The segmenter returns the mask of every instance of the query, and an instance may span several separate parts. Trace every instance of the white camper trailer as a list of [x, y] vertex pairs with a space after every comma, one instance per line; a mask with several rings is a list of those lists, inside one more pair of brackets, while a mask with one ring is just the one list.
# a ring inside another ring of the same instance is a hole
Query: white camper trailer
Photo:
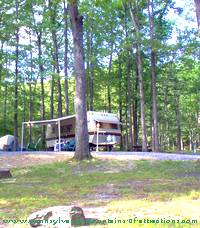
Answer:
[[[116, 144], [120, 143], [121, 133], [121, 124], [118, 118], [115, 114], [110, 113], [100, 112], [88, 111], [87, 114], [89, 140], [90, 147], [101, 146], [109, 146], [111, 147]], [[56, 143], [64, 141], [68, 141], [75, 138], [75, 115], [71, 115], [73, 116], [68, 116], [50, 120], [36, 121], [26, 122], [22, 123], [22, 149], [23, 147], [23, 132], [24, 126], [45, 125], [47, 126], [46, 131], [46, 146], [48, 150], [53, 150]]]
[[[105, 146], [110, 145], [112, 146], [118, 143], [120, 143], [121, 131], [120, 122], [118, 118], [115, 114], [110, 113], [98, 112], [89, 111], [87, 114], [88, 127], [89, 141], [90, 146], [96, 146], [98, 142], [99, 147], [100, 146]], [[66, 141], [75, 138], [75, 116], [70, 116], [66, 117], [60, 118], [60, 137], [61, 141]], [[55, 144], [58, 140], [59, 128], [58, 130], [57, 124], [48, 124], [47, 126], [46, 139], [46, 144], [48, 149], [53, 148]]]

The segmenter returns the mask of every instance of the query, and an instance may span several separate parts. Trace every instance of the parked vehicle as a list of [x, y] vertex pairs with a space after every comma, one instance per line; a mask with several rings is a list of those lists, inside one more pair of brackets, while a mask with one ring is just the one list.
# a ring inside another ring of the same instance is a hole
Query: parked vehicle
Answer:
[[14, 136], [12, 135], [6, 135], [0, 138], [0, 150], [8, 151], [12, 151], [14, 146]]
[[[94, 149], [97, 145], [112, 148], [115, 144], [120, 143], [121, 135], [121, 124], [116, 114], [110, 113], [100, 112], [88, 111], [87, 114], [88, 127], [89, 141], [89, 145], [90, 149]], [[22, 140], [21, 144], [23, 147], [23, 138], [24, 126], [28, 126], [31, 127], [35, 125], [47, 125], [46, 132], [46, 146], [48, 150], [56, 150], [63, 149], [61, 144], [60, 149], [58, 144], [55, 149], [56, 143], [60, 142], [70, 142], [65, 144], [66, 150], [75, 150], [75, 115], [71, 115], [73, 116], [68, 116], [56, 119], [49, 120], [35, 121], [31, 121], [22, 123]]]
[[[98, 141], [98, 145], [101, 146], [106, 146], [110, 145], [114, 146], [115, 144], [120, 143], [121, 133], [121, 129], [120, 124], [121, 124], [118, 118], [115, 114], [109, 113], [97, 112], [89, 111], [87, 114], [88, 126], [89, 142], [89, 146], [95, 148], [97, 144], [97, 139]], [[70, 116], [66, 117], [60, 118], [60, 137], [62, 141], [66, 140], [67, 141], [71, 140], [75, 138], [75, 116]], [[46, 142], [47, 148], [52, 148], [58, 139], [59, 133], [59, 129], [57, 124], [48, 124], [47, 127], [46, 138]], [[98, 135], [98, 140], [97, 137], [97, 133]], [[99, 126], [96, 125], [98, 124]]]

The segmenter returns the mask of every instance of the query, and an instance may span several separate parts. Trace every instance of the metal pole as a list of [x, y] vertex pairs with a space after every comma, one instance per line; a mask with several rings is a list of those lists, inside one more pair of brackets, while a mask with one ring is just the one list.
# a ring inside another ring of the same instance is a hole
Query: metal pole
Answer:
[[99, 145], [99, 130], [100, 124], [98, 122], [96, 126], [97, 128], [97, 141], [96, 152], [98, 152], [99, 148], [97, 147], [99, 147], [98, 143]]
[[60, 134], [60, 120], [58, 120], [58, 130], [59, 142], [58, 140], [59, 144], [59, 153], [61, 150], [61, 145], [60, 142], [61, 144], [60, 139], [61, 135]]
[[23, 150], [23, 144], [24, 130], [24, 123], [22, 123], [22, 129], [21, 142], [21, 153]]

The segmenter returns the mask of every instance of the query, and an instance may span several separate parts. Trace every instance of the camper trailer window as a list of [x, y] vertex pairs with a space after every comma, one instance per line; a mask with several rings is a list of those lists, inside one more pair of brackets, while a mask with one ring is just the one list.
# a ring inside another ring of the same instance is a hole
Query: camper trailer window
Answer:
[[67, 125], [66, 128], [66, 132], [69, 133], [72, 131], [72, 125], [70, 124], [71, 125]]
[[118, 125], [116, 124], [111, 124], [111, 129], [118, 129]]
[[52, 127], [52, 133], [55, 133], [55, 127]]
[[118, 125], [117, 124], [105, 123], [101, 122], [100, 124], [100, 128], [107, 129], [118, 129]]

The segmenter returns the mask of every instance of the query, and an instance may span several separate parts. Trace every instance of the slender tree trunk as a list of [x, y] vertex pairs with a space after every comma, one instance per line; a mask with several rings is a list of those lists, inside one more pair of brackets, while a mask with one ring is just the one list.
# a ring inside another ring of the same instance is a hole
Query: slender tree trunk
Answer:
[[80, 160], [91, 158], [89, 147], [89, 143], [88, 130], [87, 121], [86, 98], [86, 77], [84, 64], [84, 60], [83, 37], [83, 17], [79, 14], [78, 10], [77, 1], [75, 0], [69, 4], [69, 9], [72, 27], [72, 31], [74, 48], [73, 50], [74, 54], [75, 78], [76, 83], [75, 96], [75, 102], [76, 124], [76, 149], [74, 157], [75, 159]]
[[[31, 76], [29, 82], [29, 120], [32, 121], [33, 117], [33, 113], [34, 109], [33, 106], [34, 104], [33, 99], [34, 97], [32, 89], [33, 75], [33, 60], [32, 49], [30, 49], [30, 53], [28, 54], [30, 54], [31, 70]], [[29, 128], [29, 143], [32, 143], [32, 129], [30, 125]], [[31, 48], [32, 46], [31, 31], [29, 31], [29, 42]], [[28, 56], [26, 57], [27, 59], [28, 61]]]
[[[45, 120], [46, 119], [45, 114], [46, 116], [45, 109], [45, 96], [44, 79], [44, 67], [42, 61], [42, 41], [41, 43], [42, 36], [42, 32], [39, 32], [37, 35], [38, 43], [39, 65], [40, 84], [41, 90], [40, 88], [41, 92], [41, 108], [42, 120]], [[44, 147], [45, 143], [45, 126], [42, 126], [42, 144]]]
[[135, 92], [134, 100], [133, 109], [133, 130], [134, 128], [133, 133], [133, 142], [134, 146], [137, 146], [138, 144], [138, 99], [137, 95], [138, 85], [138, 81], [136, 77]]
[[90, 42], [91, 40], [90, 35], [90, 31], [88, 28], [85, 33], [86, 33], [86, 89], [87, 109], [88, 110], [92, 111], [90, 105], [91, 100], [90, 97], [91, 97], [90, 94], [90, 76], [91, 78], [90, 73], [91, 75], [90, 66], [91, 68], [90, 59], [90, 55], [91, 53], [90, 49], [91, 47]]
[[[2, 71], [3, 67], [2, 62], [1, 60], [0, 63], [0, 98], [1, 96], [1, 89], [2, 75]], [[0, 58], [2, 61], [3, 58], [3, 47], [4, 43], [5, 42], [1, 41], [1, 45], [0, 54]]]
[[175, 108], [176, 119], [177, 133], [177, 151], [181, 151], [181, 126], [180, 115], [179, 100], [179, 95], [176, 95], [175, 100], [175, 105], [176, 103]]
[[89, 104], [91, 104], [89, 106], [91, 111], [93, 111], [93, 106], [94, 92], [94, 65], [95, 64], [91, 63], [91, 68], [90, 66], [91, 70], [91, 75], [90, 73], [91, 76], [89, 80], [89, 83], [90, 95], [89, 99], [90, 97], [89, 101], [90, 100]]
[[128, 110], [129, 126], [129, 137], [128, 150], [131, 151], [133, 147], [133, 132], [132, 130], [133, 124], [132, 115], [133, 117], [132, 110], [132, 94], [131, 89], [132, 91], [131, 84], [131, 72], [130, 59], [129, 61], [130, 56], [128, 54], [127, 63], [127, 96], [128, 94], [127, 98]]
[[[55, 87], [54, 89], [55, 85], [55, 82], [54, 75], [52, 75], [51, 84], [51, 91], [50, 106], [50, 115], [52, 120], [54, 117], [54, 93]], [[53, 71], [55, 72], [55, 66]]]
[[[19, 72], [18, 68], [19, 60], [19, 29], [17, 24], [17, 26], [15, 34], [16, 45], [15, 54], [15, 80], [14, 97], [14, 150], [17, 150], [18, 142], [18, 82]], [[19, 5], [19, 4], [18, 0], [15, 0], [16, 14], [16, 20], [18, 24], [18, 15]]]
[[[23, 81], [23, 111], [22, 116], [23, 118], [22, 119], [24, 123], [26, 120], [26, 116], [27, 106], [28, 108], [29, 109], [29, 105], [27, 103], [26, 105], [26, 100], [27, 96], [26, 89], [25, 81]], [[28, 111], [29, 114], [29, 110], [28, 109]]]
[[66, 5], [66, 1], [64, 0], [64, 40], [65, 46], [64, 61], [64, 65], [65, 81], [65, 113], [67, 117], [69, 114], [69, 97], [68, 92], [69, 94], [68, 89], [68, 10]]
[[141, 40], [140, 37], [139, 22], [138, 15], [139, 9], [138, 4], [138, 0], [135, 7], [136, 9], [136, 14], [134, 14], [133, 9], [132, 2], [130, 2], [130, 12], [133, 24], [135, 28], [136, 32], [136, 38], [138, 42], [137, 41], [136, 47], [137, 53], [136, 52], [137, 58], [138, 77], [139, 83], [139, 88], [140, 100], [141, 118], [142, 137], [142, 151], [147, 151], [147, 141], [146, 130], [145, 105], [144, 92], [143, 83], [143, 79], [142, 60], [142, 56], [141, 45], [139, 42]]
[[195, 4], [196, 12], [197, 21], [199, 29], [200, 27], [200, 0], [194, 0]]
[[128, 83], [126, 79], [125, 89], [126, 87], [126, 93], [125, 91], [126, 98], [125, 113], [125, 124], [126, 128], [125, 126], [126, 131], [125, 144], [126, 150], [129, 150], [130, 146], [129, 145], [129, 132], [128, 128], [129, 130], [129, 124], [128, 126], [129, 121], [128, 114]]
[[[108, 99], [108, 112], [111, 113], [111, 89], [110, 84], [111, 84], [109, 80], [108, 83], [107, 89]], [[111, 79], [112, 62], [113, 54], [113, 45], [114, 45], [112, 41], [111, 47], [110, 58], [109, 63], [109, 67], [108, 71], [109, 79]]]
[[[7, 118], [8, 120], [7, 115], [7, 109], [8, 93], [8, 86], [6, 81], [5, 79], [5, 83], [4, 96], [4, 116], [3, 120], [4, 126], [4, 130], [6, 133], [7, 129]], [[8, 70], [10, 66], [10, 61], [8, 65], [8, 61], [7, 52], [6, 54], [6, 79], [9, 78], [9, 72]]]
[[6, 133], [7, 129], [7, 101], [8, 97], [7, 99], [8, 92], [8, 88], [7, 84], [5, 84], [4, 99], [4, 122], [3, 120], [4, 124], [4, 130]]
[[159, 139], [158, 132], [158, 121], [157, 104], [157, 97], [156, 74], [155, 54], [153, 50], [151, 53], [152, 75], [152, 110], [153, 116], [152, 114], [153, 120], [153, 141], [152, 146], [153, 146], [152, 150], [155, 151], [159, 151], [159, 142], [158, 137]]
[[159, 139], [158, 132], [158, 122], [157, 105], [157, 95], [156, 76], [156, 53], [154, 50], [153, 44], [155, 39], [154, 34], [154, 17], [153, 19], [154, 12], [153, 7], [154, 9], [153, 0], [148, 0], [148, 10], [150, 26], [151, 45], [151, 60], [152, 78], [152, 118], [153, 122], [152, 133], [152, 150], [155, 151], [159, 151], [159, 142], [158, 137]]
[[134, 104], [133, 107], [133, 125], [134, 129], [133, 142], [134, 146], [137, 146], [138, 144], [138, 71], [136, 66], [136, 73], [135, 88]]
[[[118, 94], [119, 106], [119, 112], [120, 122], [122, 123], [122, 70], [120, 56], [118, 56], [119, 62], [119, 75], [118, 73], [119, 77], [119, 90]], [[123, 150], [123, 141], [121, 137], [120, 144], [120, 150]], [[120, 126], [121, 133], [123, 130], [123, 128], [122, 124]]]
[[[33, 106], [32, 93], [32, 86], [30, 81], [29, 86], [29, 120], [32, 121], [33, 110]], [[33, 142], [32, 141], [32, 129], [30, 125], [29, 127], [29, 143]]]
[[90, 76], [89, 81], [90, 97], [90, 110], [93, 111], [93, 106], [94, 90], [94, 67], [93, 52], [93, 33], [91, 33], [90, 40]]
[[[42, 120], [45, 120], [45, 96], [44, 79], [44, 67], [42, 61], [42, 30], [38, 30], [38, 28], [35, 20], [34, 13], [32, 5], [31, 4], [31, 9], [34, 25], [34, 29], [37, 35], [37, 47], [38, 51], [39, 67], [40, 86], [41, 100], [41, 116]], [[41, 137], [43, 147], [45, 147], [45, 126], [42, 126], [42, 130]]]
[[60, 77], [59, 60], [58, 50], [57, 35], [55, 25], [56, 27], [56, 18], [55, 6], [53, 10], [52, 8], [52, 4], [51, 0], [49, 0], [49, 9], [51, 13], [51, 23], [52, 29], [51, 34], [52, 32], [53, 49], [53, 54], [54, 66], [57, 74], [57, 78], [58, 96], [58, 117], [62, 117], [62, 99], [61, 88]]

